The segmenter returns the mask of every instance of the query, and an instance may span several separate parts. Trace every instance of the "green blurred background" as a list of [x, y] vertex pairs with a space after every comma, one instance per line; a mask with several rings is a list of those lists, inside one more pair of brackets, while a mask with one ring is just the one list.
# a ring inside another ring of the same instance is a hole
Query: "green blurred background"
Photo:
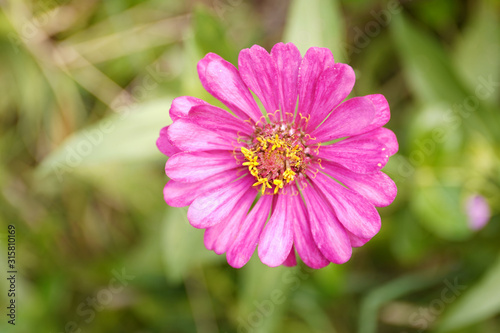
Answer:
[[[170, 0], [49, 0], [45, 1], [3, 0], [0, 18], [0, 185], [0, 278], [1, 332], [203, 332], [336, 332], [341, 333], [404, 332], [500, 332], [500, 61], [500, 1], [410, 0], [406, 1], [330, 0], [253, 1], [235, 0], [178, 1]], [[349, 63], [356, 71], [357, 81], [352, 95], [383, 93], [391, 104], [392, 118], [387, 126], [397, 134], [401, 150], [384, 169], [398, 184], [398, 195], [393, 205], [379, 210], [384, 224], [379, 234], [343, 265], [331, 265], [316, 272], [298, 268], [267, 268], [254, 257], [244, 269], [232, 269], [223, 257], [203, 249], [203, 231], [188, 226], [185, 209], [170, 208], [163, 202], [162, 189], [167, 180], [163, 170], [166, 159], [154, 145], [160, 128], [169, 124], [168, 109], [174, 96], [191, 95], [216, 103], [202, 88], [196, 74], [196, 62], [211, 50], [236, 64], [238, 51], [257, 43], [269, 49], [279, 41], [294, 41], [303, 53], [310, 46], [330, 47], [337, 61]], [[16, 326], [7, 324], [7, 225], [16, 226], [17, 308]], [[464, 202], [475, 193], [487, 198], [493, 217], [483, 229], [474, 232], [468, 225]]]

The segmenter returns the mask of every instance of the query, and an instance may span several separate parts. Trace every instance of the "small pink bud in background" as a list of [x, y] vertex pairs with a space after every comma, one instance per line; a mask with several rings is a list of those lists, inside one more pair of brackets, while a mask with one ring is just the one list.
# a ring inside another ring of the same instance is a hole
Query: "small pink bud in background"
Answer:
[[473, 230], [480, 230], [486, 225], [489, 220], [491, 216], [490, 208], [486, 200], [483, 196], [479, 195], [472, 195], [467, 199], [466, 204], [466, 211], [468, 219], [469, 228]]

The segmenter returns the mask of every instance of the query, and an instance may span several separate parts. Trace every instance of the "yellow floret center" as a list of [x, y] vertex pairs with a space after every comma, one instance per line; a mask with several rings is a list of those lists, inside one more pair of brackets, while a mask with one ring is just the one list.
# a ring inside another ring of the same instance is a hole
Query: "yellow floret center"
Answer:
[[301, 170], [304, 156], [303, 149], [303, 145], [299, 146], [293, 138], [285, 136], [282, 139], [278, 134], [266, 136], [257, 136], [249, 148], [241, 147], [241, 151], [246, 161], [242, 164], [248, 167], [250, 174], [255, 177], [257, 181], [252, 186], [261, 186], [262, 195], [268, 189], [274, 188], [273, 193], [275, 194], [287, 184], [294, 181], [297, 173]]

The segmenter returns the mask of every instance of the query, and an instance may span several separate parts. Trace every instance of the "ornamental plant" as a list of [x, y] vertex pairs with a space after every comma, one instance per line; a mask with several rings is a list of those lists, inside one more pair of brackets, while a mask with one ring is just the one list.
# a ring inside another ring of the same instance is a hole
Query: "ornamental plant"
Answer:
[[[203, 87], [228, 108], [229, 112], [197, 98], [186, 96], [175, 98], [169, 111], [173, 124], [163, 128], [157, 141], [158, 149], [169, 157], [164, 170], [170, 179], [164, 189], [165, 202], [174, 207], [189, 206], [187, 217], [191, 225], [205, 230], [204, 245], [218, 254], [226, 253], [228, 264], [239, 269], [249, 261], [257, 246], [259, 259], [268, 266], [297, 265], [297, 256], [311, 268], [321, 268], [331, 263], [342, 264], [350, 259], [353, 247], [360, 247], [377, 234], [381, 226], [380, 216], [375, 207], [387, 206], [395, 199], [397, 188], [393, 181], [381, 171], [390, 156], [398, 151], [398, 143], [393, 131], [383, 127], [391, 118], [387, 100], [380, 93], [345, 100], [355, 84], [355, 73], [349, 65], [335, 62], [330, 49], [313, 47], [302, 56], [294, 44], [277, 43], [269, 52], [257, 45], [239, 52], [238, 68], [211, 52], [198, 62], [197, 70]], [[263, 107], [261, 111], [251, 92], [258, 97]]]

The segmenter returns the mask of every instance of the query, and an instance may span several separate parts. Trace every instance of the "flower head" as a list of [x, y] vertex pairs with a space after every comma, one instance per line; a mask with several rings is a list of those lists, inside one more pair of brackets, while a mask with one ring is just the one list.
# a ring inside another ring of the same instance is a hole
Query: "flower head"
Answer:
[[[304, 263], [313, 268], [321, 268], [332, 262], [340, 264], [349, 260], [353, 247], [362, 246], [380, 230], [381, 220], [375, 206], [387, 206], [395, 199], [397, 189], [393, 181], [381, 171], [390, 156], [398, 151], [398, 143], [393, 132], [383, 127], [390, 118], [389, 106], [383, 95], [371, 95], [344, 100], [351, 93], [355, 80], [354, 70], [346, 64], [335, 63], [331, 52], [324, 48], [310, 48], [303, 58], [295, 45], [278, 43], [269, 52], [257, 45], [239, 52], [238, 69], [216, 54], [208, 53], [198, 64], [198, 72], [204, 88], [227, 107], [231, 113], [193, 97], [178, 97], [173, 101], [170, 113], [173, 123], [161, 130], [156, 146], [169, 157], [165, 170], [170, 179], [164, 189], [164, 199], [170, 206], [188, 206], [188, 220], [194, 227], [205, 229], [204, 241], [207, 248], [219, 254], [226, 253], [228, 263], [234, 267], [241, 267], [247, 263], [258, 245], [258, 254], [262, 262], [270, 266], [296, 265], [296, 252]], [[260, 110], [250, 90], [261, 100], [264, 110]]]

